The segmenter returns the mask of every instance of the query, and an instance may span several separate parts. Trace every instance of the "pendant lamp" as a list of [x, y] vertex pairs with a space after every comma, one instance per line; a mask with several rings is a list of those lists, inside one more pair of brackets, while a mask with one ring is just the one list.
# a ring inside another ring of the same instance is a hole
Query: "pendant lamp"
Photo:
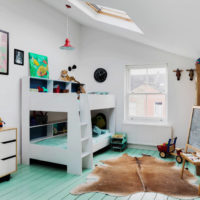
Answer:
[[[69, 38], [66, 38], [65, 43], [64, 45], [60, 47], [60, 49], [65, 50], [73, 50], [74, 48], [70, 43], [70, 42]], [[67, 18], [67, 36], [69, 36], [69, 28], [68, 24], [69, 24], [68, 20], [68, 16]]]

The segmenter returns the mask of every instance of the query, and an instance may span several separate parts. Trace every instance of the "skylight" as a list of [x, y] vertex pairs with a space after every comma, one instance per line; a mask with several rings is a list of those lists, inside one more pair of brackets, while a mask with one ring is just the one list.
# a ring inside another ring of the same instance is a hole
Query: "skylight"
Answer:
[[[82, 0], [68, 0], [68, 2], [75, 6], [73, 7], [76, 8], [79, 10], [77, 13], [80, 11], [88, 16], [94, 20], [96, 21], [96, 25], [94, 21], [93, 25], [96, 26], [100, 24], [98, 23], [102, 23], [106, 25], [110, 25], [110, 28], [115, 27], [113, 26], [126, 30], [141, 34], [143, 34], [142, 30], [137, 26], [135, 22], [131, 19], [125, 11], [115, 9], [91, 3], [88, 1], [86, 2]], [[88, 18], [84, 18], [83, 14], [82, 16], [82, 20], [86, 20], [86, 21], [90, 20]], [[109, 28], [108, 26], [105, 28]], [[76, 10], [74, 11], [75, 13], [76, 11]]]
[[119, 10], [111, 8], [110, 8], [103, 6], [94, 4], [89, 2], [85, 2], [88, 6], [92, 8], [93, 10], [99, 14], [105, 15], [116, 18], [130, 22], [133, 22], [131, 18], [128, 16], [126, 12]]

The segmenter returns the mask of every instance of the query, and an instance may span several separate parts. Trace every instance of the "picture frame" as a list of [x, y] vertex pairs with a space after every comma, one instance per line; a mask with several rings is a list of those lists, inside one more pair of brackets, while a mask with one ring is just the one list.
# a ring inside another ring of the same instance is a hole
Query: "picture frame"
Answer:
[[5, 31], [1, 30], [0, 31], [0, 75], [9, 75], [9, 33]]
[[29, 52], [29, 58], [30, 72], [30, 76], [33, 77], [40, 78], [49, 79], [49, 74], [48, 61], [48, 57], [43, 55], [41, 55], [34, 53]]
[[18, 65], [22, 65], [23, 67], [24, 63], [24, 51], [18, 49], [14, 49], [14, 64]]

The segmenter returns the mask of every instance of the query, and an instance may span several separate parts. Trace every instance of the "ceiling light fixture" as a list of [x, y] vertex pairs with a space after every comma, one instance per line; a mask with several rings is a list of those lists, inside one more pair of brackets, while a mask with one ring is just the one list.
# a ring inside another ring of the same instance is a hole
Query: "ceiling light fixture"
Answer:
[[[67, 39], [66, 37], [65, 44], [64, 45], [60, 47], [60, 49], [65, 50], [73, 50], [74, 48], [70, 43], [70, 41], [68, 37]], [[69, 37], [69, 25], [68, 16], [67, 19], [67, 36]]]

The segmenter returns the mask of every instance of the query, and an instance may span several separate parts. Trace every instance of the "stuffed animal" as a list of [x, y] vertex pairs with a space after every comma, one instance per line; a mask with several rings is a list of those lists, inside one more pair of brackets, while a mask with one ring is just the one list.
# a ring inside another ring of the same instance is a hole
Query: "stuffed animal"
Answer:
[[79, 83], [72, 75], [71, 78], [68, 74], [68, 71], [66, 70], [62, 70], [61, 73], [60, 79], [64, 81], [69, 81]]

